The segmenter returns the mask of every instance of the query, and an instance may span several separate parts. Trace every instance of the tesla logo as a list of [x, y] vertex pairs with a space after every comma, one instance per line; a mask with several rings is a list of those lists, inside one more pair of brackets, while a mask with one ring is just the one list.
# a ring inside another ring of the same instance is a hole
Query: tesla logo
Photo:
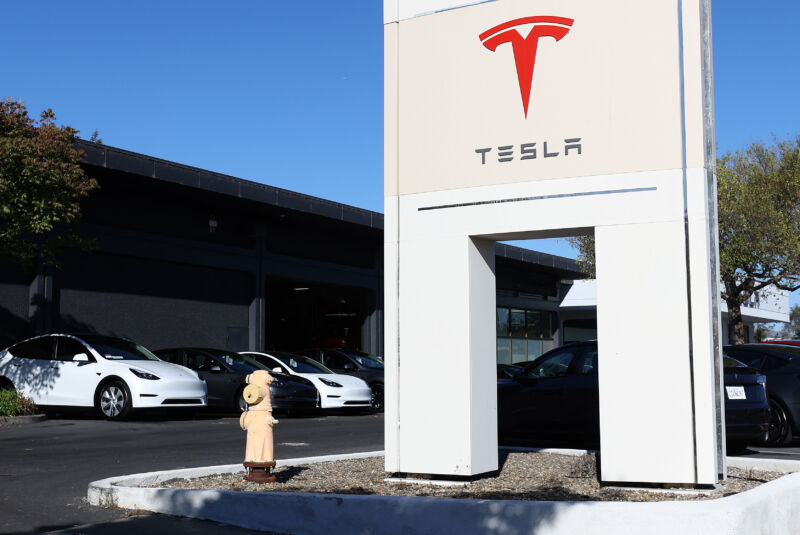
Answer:
[[[512, 20], [494, 27], [482, 33], [479, 37], [485, 47], [494, 52], [498, 46], [504, 43], [511, 43], [513, 51], [525, 116], [527, 118], [533, 74], [539, 39], [543, 37], [552, 37], [559, 42], [570, 30], [574, 20], [568, 18], [549, 16], [536, 16]], [[527, 37], [523, 38], [517, 28], [526, 25], [533, 25]]]

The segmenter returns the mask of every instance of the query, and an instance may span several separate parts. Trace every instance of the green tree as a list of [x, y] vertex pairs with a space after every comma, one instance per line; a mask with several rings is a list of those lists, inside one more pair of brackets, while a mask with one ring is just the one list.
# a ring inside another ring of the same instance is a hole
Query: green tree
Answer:
[[[771, 285], [792, 292], [800, 287], [800, 136], [794, 140], [776, 141], [771, 145], [753, 143], [743, 150], [723, 155], [717, 162], [720, 265], [722, 287], [721, 296], [728, 308], [729, 343], [737, 344], [744, 343], [744, 329], [742, 320], [741, 307], [756, 292]], [[594, 274], [594, 239], [588, 235], [569, 239], [579, 252], [579, 260], [590, 274]]]
[[782, 339], [800, 339], [800, 305], [795, 305], [791, 308], [790, 317], [790, 322], [784, 326], [781, 335]]
[[80, 213], [80, 200], [97, 186], [96, 181], [87, 177], [79, 164], [82, 154], [74, 148], [77, 131], [69, 127], [56, 125], [53, 110], [43, 111], [38, 122], [29, 117], [27, 109], [21, 102], [6, 99], [0, 101], [0, 255], [28, 265], [39, 257], [48, 263], [55, 263], [57, 251], [61, 246], [90, 244], [78, 234], [77, 229]]

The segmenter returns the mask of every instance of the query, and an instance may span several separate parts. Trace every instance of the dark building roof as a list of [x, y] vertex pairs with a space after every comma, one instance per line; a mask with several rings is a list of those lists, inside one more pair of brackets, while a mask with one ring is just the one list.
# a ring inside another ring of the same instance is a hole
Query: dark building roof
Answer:
[[[364, 226], [382, 231], [385, 217], [380, 213], [231, 176], [181, 164], [85, 140], [77, 140], [76, 147], [86, 153], [83, 162], [87, 165], [144, 176], [171, 183], [266, 204], [299, 212], [306, 213]], [[563, 276], [584, 277], [579, 264], [571, 259], [498, 243], [496, 247], [497, 257], [551, 268], [565, 272]]]
[[378, 229], [383, 229], [383, 215], [379, 213], [307, 195], [235, 177], [148, 156], [105, 145], [79, 140], [76, 144], [77, 148], [85, 152], [84, 163], [90, 165], [144, 176], [172, 183], [196, 188], [288, 209], [331, 218], [338, 220]]

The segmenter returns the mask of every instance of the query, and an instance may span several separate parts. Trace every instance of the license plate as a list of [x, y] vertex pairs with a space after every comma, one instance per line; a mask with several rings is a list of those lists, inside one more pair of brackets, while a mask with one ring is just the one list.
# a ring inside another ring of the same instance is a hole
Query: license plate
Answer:
[[727, 394], [729, 399], [734, 400], [746, 399], [746, 395], [745, 392], [744, 387], [740, 386], [727, 386], [726, 388]]

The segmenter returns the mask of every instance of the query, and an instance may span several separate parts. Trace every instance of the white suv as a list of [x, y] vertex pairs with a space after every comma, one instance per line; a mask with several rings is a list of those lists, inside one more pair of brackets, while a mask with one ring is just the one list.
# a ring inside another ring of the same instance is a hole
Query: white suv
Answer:
[[96, 407], [105, 418], [122, 419], [134, 409], [160, 407], [204, 407], [207, 402], [207, 386], [195, 372], [181, 366], [161, 361], [147, 349], [129, 340], [99, 335], [80, 335], [53, 334], [28, 339], [0, 352], [0, 389], [13, 388], [39, 405], [50, 406]]

